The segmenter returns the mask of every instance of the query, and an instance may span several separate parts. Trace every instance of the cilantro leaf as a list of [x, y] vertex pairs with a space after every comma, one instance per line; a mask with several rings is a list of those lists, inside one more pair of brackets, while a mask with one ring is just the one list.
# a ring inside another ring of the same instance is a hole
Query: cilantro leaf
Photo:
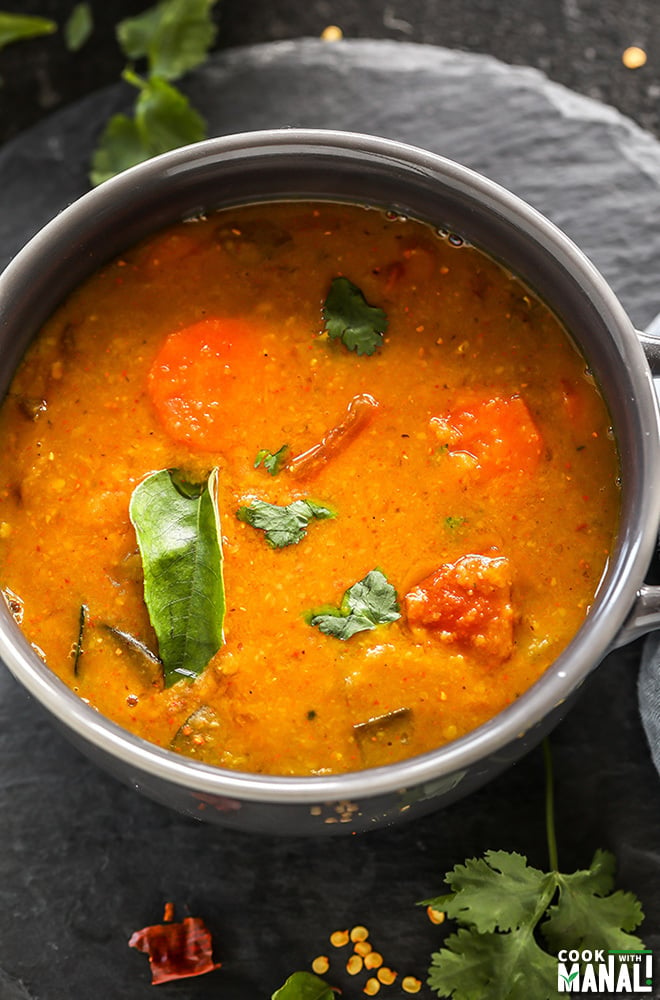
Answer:
[[347, 349], [356, 351], [358, 355], [372, 355], [383, 340], [383, 335], [388, 325], [388, 320], [384, 311], [367, 303], [361, 290], [345, 277], [333, 278], [323, 309], [323, 319], [330, 339], [340, 339]]
[[98, 145], [93, 155], [90, 179], [93, 185], [97, 185], [126, 169], [143, 161], [150, 156], [136, 121], [123, 114], [116, 114], [110, 118], [102, 134]]
[[136, 106], [136, 122], [151, 156], [203, 139], [205, 133], [205, 124], [202, 118], [190, 105], [186, 97], [176, 88], [162, 79], [154, 77], [141, 89]]
[[300, 542], [306, 535], [308, 526], [313, 519], [323, 520], [336, 517], [335, 511], [314, 502], [306, 500], [297, 500], [286, 506], [279, 506], [254, 498], [248, 505], [243, 505], [235, 512], [238, 519], [256, 528], [265, 532], [266, 541], [272, 548], [281, 548]]
[[[596, 851], [589, 869], [566, 875], [558, 871], [554, 816], [552, 761], [547, 739], [544, 744], [546, 784], [546, 824], [551, 871], [545, 873], [529, 866], [522, 855], [497, 851], [487, 851], [482, 859], [472, 859], [456, 867], [444, 877], [452, 892], [421, 903], [443, 911], [463, 925], [432, 958], [428, 982], [440, 997], [452, 997], [456, 1000], [528, 1000], [553, 1000], [557, 995], [557, 959], [553, 956], [561, 950], [642, 951], [645, 945], [631, 933], [644, 918], [640, 903], [632, 893], [614, 891], [614, 857], [606, 851]], [[540, 946], [539, 927], [553, 955]]]
[[282, 469], [287, 460], [290, 449], [288, 445], [284, 444], [277, 452], [273, 453], [266, 449], [260, 449], [255, 457], [254, 466], [255, 469], [262, 465], [269, 474], [273, 476], [277, 475]]
[[361, 631], [372, 630], [379, 625], [393, 622], [400, 617], [396, 591], [381, 571], [374, 569], [345, 592], [339, 608], [330, 608], [310, 613], [309, 624], [325, 634], [345, 641]]
[[367, 617], [356, 614], [352, 614], [345, 616], [331, 610], [326, 613], [316, 614], [310, 619], [310, 625], [318, 628], [323, 633], [338, 639], [346, 641], [356, 634], [363, 631], [372, 630], [376, 627], [375, 623]]
[[629, 933], [643, 921], [643, 912], [640, 903], [633, 894], [621, 891], [613, 892], [615, 858], [609, 852], [597, 851], [589, 869], [575, 872], [569, 875], [557, 874], [559, 897], [556, 905], [550, 907], [548, 919], [540, 927], [550, 948], [556, 952], [563, 948], [621, 950], [642, 950], [644, 946], [640, 939]]
[[444, 949], [433, 955], [428, 980], [429, 986], [441, 997], [452, 997], [456, 1000], [527, 1000], [554, 1000], [557, 994], [557, 961], [539, 947], [529, 926], [505, 934], [495, 933], [481, 934], [471, 929], [461, 929], [446, 940]]
[[176, 80], [204, 61], [215, 39], [216, 28], [211, 18], [211, 9], [217, 0], [164, 0], [135, 17], [126, 19], [117, 24], [117, 37], [124, 53], [131, 60], [147, 58], [149, 76], [169, 80]]
[[123, 79], [139, 89], [133, 116], [115, 115], [106, 125], [93, 156], [90, 174], [92, 184], [97, 185], [121, 171], [159, 154], [203, 139], [207, 135], [205, 122], [183, 94], [172, 82], [204, 61], [215, 38], [216, 29], [211, 18], [211, 9], [217, 0], [163, 0], [134, 18], [124, 19], [117, 27], [117, 37], [124, 53], [131, 60], [147, 58], [147, 73], [146, 80], [129, 68], [124, 70]]
[[[497, 1000], [543, 1000], [556, 997], [557, 964], [554, 956], [561, 948], [643, 950], [643, 942], [629, 933], [641, 923], [643, 916], [639, 902], [632, 894], [619, 891], [611, 893], [613, 882], [613, 857], [606, 852], [597, 851], [590, 869], [567, 875], [554, 871], [546, 873], [529, 866], [522, 855], [489, 851], [480, 859], [472, 859], [454, 869], [444, 877], [454, 892], [424, 902], [454, 918], [464, 927], [447, 939], [443, 948], [432, 956], [428, 984], [442, 997], [452, 997], [456, 1000], [480, 1000], [485, 996]], [[540, 947], [535, 937], [538, 924], [553, 954]]]
[[137, 99], [134, 119], [122, 114], [114, 115], [108, 123], [94, 152], [90, 177], [93, 184], [97, 185], [119, 172], [158, 154], [203, 139], [205, 134], [205, 125], [203, 120], [191, 106], [183, 94], [176, 88], [159, 78], [143, 81], [133, 74], [127, 73], [126, 78], [140, 87], [140, 93]]
[[93, 15], [89, 3], [81, 2], [74, 7], [65, 24], [64, 29], [65, 42], [68, 50], [72, 52], [77, 52], [82, 48], [89, 38], [93, 29]]
[[52, 33], [58, 29], [54, 21], [41, 17], [28, 15], [22, 15], [5, 12], [0, 12], [0, 49], [14, 42]]
[[447, 915], [475, 928], [480, 934], [496, 930], [508, 931], [533, 918], [539, 905], [539, 897], [546, 900], [542, 913], [551, 900], [555, 890], [554, 876], [528, 866], [527, 859], [519, 854], [500, 851], [487, 851], [483, 859], [469, 859], [462, 865], [457, 865], [444, 878], [454, 891], [450, 894], [427, 901], [434, 909], [445, 911]]
[[272, 994], [271, 1000], [332, 1000], [336, 991], [321, 979], [310, 972], [296, 972], [287, 979], [284, 985]]

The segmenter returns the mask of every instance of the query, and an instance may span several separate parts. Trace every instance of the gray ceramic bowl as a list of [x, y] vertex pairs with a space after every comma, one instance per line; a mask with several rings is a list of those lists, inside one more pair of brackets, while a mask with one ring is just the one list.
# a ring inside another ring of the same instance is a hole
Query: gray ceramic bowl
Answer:
[[[469, 170], [430, 153], [382, 139], [336, 132], [283, 130], [246, 134], [212, 140], [159, 157], [128, 171], [81, 198], [52, 221], [23, 249], [0, 278], [0, 396], [4, 394], [28, 343], [60, 300], [98, 266], [157, 228], [207, 209], [246, 202], [295, 197], [352, 201], [382, 206], [456, 231], [516, 272], [555, 310], [577, 341], [608, 402], [622, 461], [622, 515], [619, 535], [606, 573], [585, 624], [562, 655], [518, 701], [476, 731], [440, 749], [391, 766], [331, 777], [283, 778], [218, 770], [149, 744], [108, 721], [77, 698], [36, 656], [4, 606], [0, 608], [0, 658], [78, 747], [107, 770], [149, 796], [197, 818], [240, 829], [272, 833], [323, 834], [358, 831], [420, 815], [469, 793], [527, 752], [558, 722], [584, 679], [611, 649], [660, 624], [660, 590], [643, 584], [653, 554], [660, 515], [659, 430], [651, 372], [639, 339], [610, 288], [575, 246], [547, 220], [505, 190]], [[657, 359], [656, 342], [646, 337], [649, 359]]]

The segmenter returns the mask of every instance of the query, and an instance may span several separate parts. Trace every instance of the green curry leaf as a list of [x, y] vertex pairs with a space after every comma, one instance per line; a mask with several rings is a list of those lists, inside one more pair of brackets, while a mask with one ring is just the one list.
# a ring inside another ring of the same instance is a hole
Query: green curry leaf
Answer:
[[223, 625], [225, 610], [222, 545], [217, 496], [217, 469], [213, 469], [206, 484], [199, 486], [187, 483], [175, 471], [163, 470], [151, 474], [136, 487], [131, 498], [129, 513], [136, 532], [143, 563], [145, 600], [157, 638], [167, 686], [184, 677], [193, 678], [199, 675], [223, 643]]
[[389, 325], [386, 313], [381, 309], [370, 305], [366, 300], [361, 290], [345, 277], [333, 278], [323, 309], [323, 319], [330, 339], [340, 339], [347, 349], [356, 351], [357, 355], [372, 355], [383, 340], [383, 335]]
[[339, 608], [330, 608], [310, 613], [309, 624], [326, 634], [342, 640], [347, 640], [359, 632], [373, 629], [379, 625], [393, 622], [400, 618], [399, 608], [395, 589], [380, 570], [374, 569], [346, 591]]
[[241, 506], [236, 513], [237, 518], [257, 529], [264, 531], [267, 543], [274, 548], [282, 548], [299, 542], [305, 537], [309, 524], [315, 519], [322, 520], [336, 517], [331, 509], [309, 500], [297, 500], [285, 506], [279, 506], [257, 499], [252, 499], [248, 505]]
[[272, 994], [271, 1000], [334, 1000], [334, 995], [336, 991], [321, 979], [312, 973], [302, 971], [293, 973], [279, 989]]

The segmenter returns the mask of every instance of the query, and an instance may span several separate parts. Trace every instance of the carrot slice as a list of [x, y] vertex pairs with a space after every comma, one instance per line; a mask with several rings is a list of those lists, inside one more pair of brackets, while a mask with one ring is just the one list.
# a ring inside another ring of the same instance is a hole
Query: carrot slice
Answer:
[[431, 418], [435, 430], [443, 435], [451, 453], [461, 451], [472, 455], [482, 470], [486, 473], [495, 475], [510, 472], [524, 473], [533, 471], [543, 454], [543, 441], [525, 402], [519, 395], [508, 397], [495, 397], [487, 400], [479, 399], [471, 401], [444, 418]]
[[228, 419], [243, 408], [249, 409], [254, 390], [256, 371], [265, 358], [257, 332], [249, 323], [233, 318], [208, 318], [169, 335], [154, 361], [148, 377], [148, 389], [157, 413], [167, 433], [175, 440], [202, 451], [219, 451], [228, 440]]

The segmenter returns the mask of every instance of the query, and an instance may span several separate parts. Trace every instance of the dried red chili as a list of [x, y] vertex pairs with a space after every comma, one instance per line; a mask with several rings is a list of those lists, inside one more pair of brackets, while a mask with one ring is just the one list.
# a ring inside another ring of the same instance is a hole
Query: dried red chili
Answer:
[[164, 923], [145, 927], [133, 933], [128, 943], [132, 947], [147, 954], [149, 958], [153, 985], [183, 978], [201, 975], [219, 968], [222, 964], [213, 960], [211, 936], [202, 919], [197, 917], [187, 917], [180, 923], [171, 922], [173, 917], [173, 905], [169, 903], [165, 905]]

